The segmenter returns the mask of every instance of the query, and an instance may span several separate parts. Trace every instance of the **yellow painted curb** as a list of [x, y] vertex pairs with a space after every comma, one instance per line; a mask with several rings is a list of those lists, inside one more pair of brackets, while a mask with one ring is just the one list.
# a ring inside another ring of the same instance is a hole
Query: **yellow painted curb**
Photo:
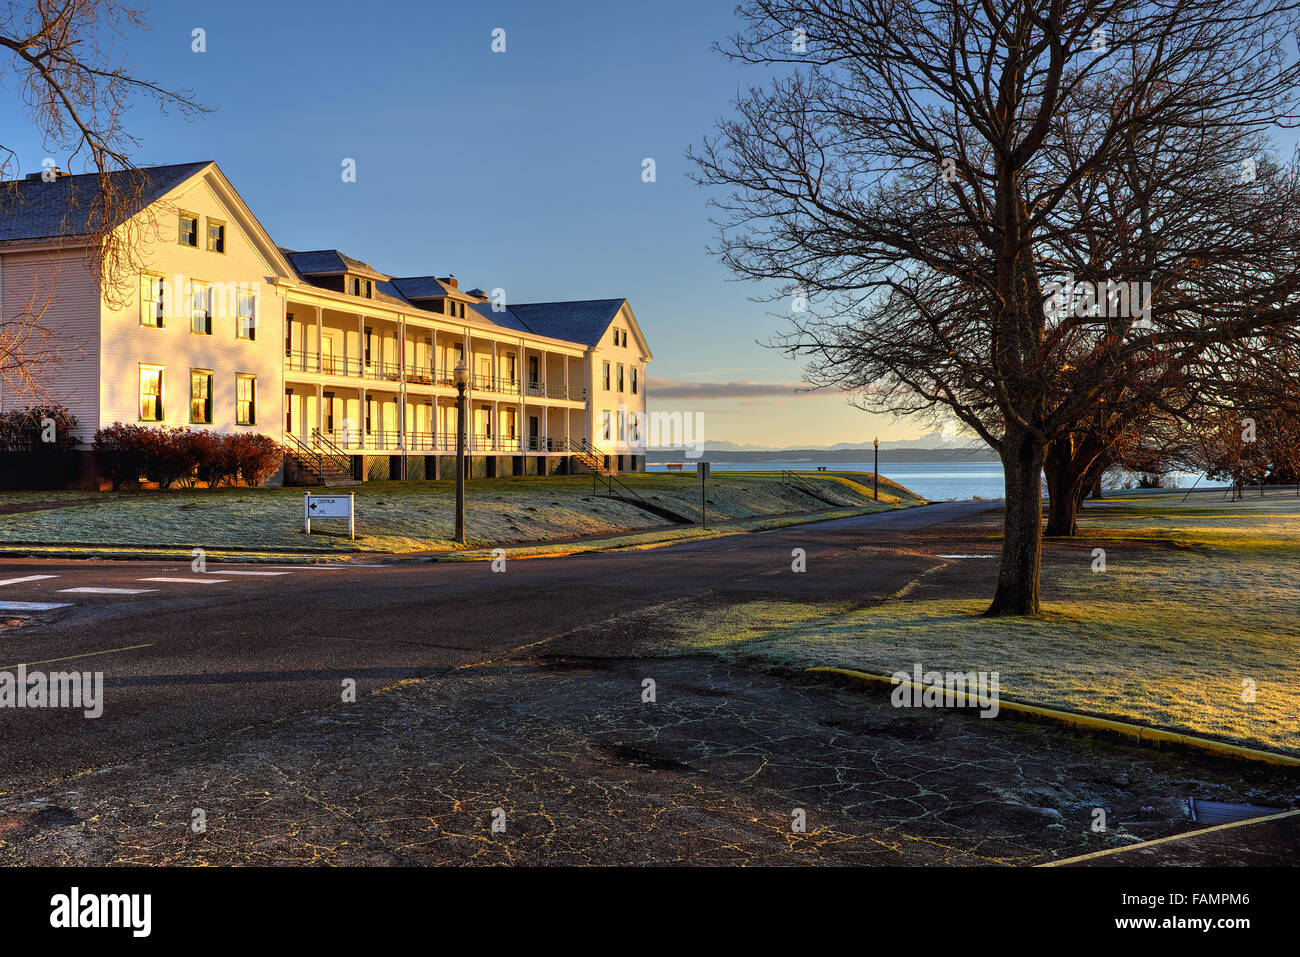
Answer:
[[[1015, 702], [999, 698], [999, 710], [1033, 717], [1069, 727], [1109, 733], [1142, 745], [1170, 745], [1235, 759], [1251, 761], [1286, 767], [1300, 767], [1300, 758], [1279, 753], [1230, 744], [1186, 734], [1141, 726], [1124, 722]], [[895, 682], [892, 677], [829, 667], [813, 667], [805, 670], [811, 672], [836, 674], [866, 683], [914, 686], [912, 682]]]
[[1123, 853], [1170, 842], [1178, 841], [1210, 833], [1264, 822], [1280, 820], [1300, 814], [1299, 809], [1234, 822], [1230, 822], [1180, 834], [1129, 845], [1103, 850], [1056, 861], [1047, 862], [1034, 866], [1041, 867], [1057, 867], [1079, 862]]

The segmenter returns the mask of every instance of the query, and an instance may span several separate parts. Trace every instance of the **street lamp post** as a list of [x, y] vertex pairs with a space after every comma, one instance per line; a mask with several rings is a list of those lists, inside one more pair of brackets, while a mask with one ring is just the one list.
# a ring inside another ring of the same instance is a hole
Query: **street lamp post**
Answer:
[[465, 427], [466, 409], [466, 392], [469, 376], [463, 357], [454, 370], [454, 383], [457, 389], [457, 464], [456, 507], [456, 541], [461, 544], [465, 544], [465, 463], [466, 441]]
[[873, 498], [878, 501], [878, 460], [879, 440], [878, 437], [874, 439], [874, 455], [873, 478]]

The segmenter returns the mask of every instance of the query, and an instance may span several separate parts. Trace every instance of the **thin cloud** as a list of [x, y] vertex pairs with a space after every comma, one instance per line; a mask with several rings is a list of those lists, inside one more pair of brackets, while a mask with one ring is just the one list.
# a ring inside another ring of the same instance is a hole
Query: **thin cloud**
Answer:
[[706, 400], [745, 399], [775, 397], [787, 398], [798, 395], [804, 395], [824, 390], [816, 390], [803, 383], [795, 382], [782, 383], [734, 382], [686, 382], [650, 379], [648, 384], [647, 391], [652, 400], [665, 399], [685, 399]]

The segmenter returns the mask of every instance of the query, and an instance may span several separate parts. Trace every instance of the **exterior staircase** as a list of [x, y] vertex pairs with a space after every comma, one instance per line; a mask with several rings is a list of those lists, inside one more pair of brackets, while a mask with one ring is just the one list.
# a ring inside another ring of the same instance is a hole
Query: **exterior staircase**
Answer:
[[596, 450], [584, 439], [570, 439], [569, 448], [575, 459], [589, 471], [596, 475], [608, 477], [615, 474], [615, 470], [606, 465], [606, 456]]
[[[286, 468], [286, 484], [340, 486], [361, 484], [352, 475], [350, 457], [317, 431], [313, 430], [311, 444], [293, 435], [287, 435]], [[291, 472], [296, 472], [295, 481], [289, 482]]]

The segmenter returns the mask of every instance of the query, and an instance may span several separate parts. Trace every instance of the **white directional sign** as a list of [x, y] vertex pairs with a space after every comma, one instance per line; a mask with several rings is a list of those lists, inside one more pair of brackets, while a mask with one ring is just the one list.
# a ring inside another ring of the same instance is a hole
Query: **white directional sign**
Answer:
[[311, 534], [311, 523], [313, 519], [328, 518], [344, 518], [348, 520], [350, 537], [355, 539], [355, 525], [354, 494], [340, 495], [320, 495], [305, 492], [304, 507], [305, 524], [307, 534]]

